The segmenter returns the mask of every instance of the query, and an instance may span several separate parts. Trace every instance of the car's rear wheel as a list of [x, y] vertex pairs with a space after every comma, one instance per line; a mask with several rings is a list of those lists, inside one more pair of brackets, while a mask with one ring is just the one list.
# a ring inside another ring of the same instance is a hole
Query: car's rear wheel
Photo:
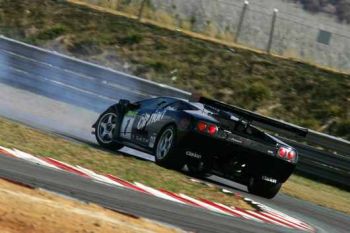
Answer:
[[116, 132], [118, 128], [117, 126], [118, 122], [118, 116], [116, 112], [112, 110], [108, 110], [102, 114], [99, 118], [95, 128], [95, 136], [98, 143], [103, 147], [108, 149], [117, 150], [122, 149], [123, 145], [114, 141], [114, 135], [118, 132]]
[[248, 191], [253, 194], [266, 198], [270, 199], [276, 196], [280, 189], [282, 185], [282, 184], [278, 182], [276, 183], [269, 182], [264, 180], [252, 177], [253, 178], [250, 178], [248, 185]]
[[155, 160], [158, 165], [169, 168], [174, 169], [181, 169], [184, 165], [184, 159], [182, 153], [179, 153], [179, 152], [176, 147], [176, 129], [174, 126], [170, 125], [171, 126], [168, 126], [161, 132], [159, 137], [158, 137], [155, 149]]

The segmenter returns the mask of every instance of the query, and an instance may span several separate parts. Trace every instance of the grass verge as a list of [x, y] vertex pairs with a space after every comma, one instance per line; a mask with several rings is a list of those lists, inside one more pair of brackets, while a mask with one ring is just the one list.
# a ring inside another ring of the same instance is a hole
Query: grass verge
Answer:
[[[2, 118], [0, 118], [0, 145], [5, 147], [16, 148], [35, 155], [47, 156], [76, 165], [79, 165], [105, 174], [109, 173], [130, 181], [137, 181], [156, 188], [163, 188], [174, 192], [187, 194], [196, 197], [204, 198], [233, 206], [251, 209], [251, 207], [239, 198], [222, 193], [218, 188], [214, 186], [210, 187], [190, 181], [188, 177], [178, 172], [162, 168], [150, 162], [141, 160], [136, 158], [115, 153], [111, 153], [97, 149], [87, 145], [70, 141], [54, 135], [42, 132]], [[331, 208], [350, 214], [350, 193], [330, 186], [318, 183], [308, 179], [293, 175], [283, 186], [282, 192], [300, 199], [312, 202], [319, 205]]]
[[291, 196], [308, 201], [313, 203], [340, 211], [345, 213], [350, 214], [350, 193], [341, 189], [336, 188], [336, 187], [320, 183], [300, 176], [292, 175], [288, 181], [284, 184], [282, 188], [282, 192]]
[[155, 188], [161, 188], [178, 193], [183, 193], [194, 197], [207, 199], [225, 204], [231, 206], [240, 207], [246, 209], [254, 209], [245, 202], [239, 197], [234, 196], [222, 193], [219, 188], [214, 186], [210, 187], [199, 183], [192, 182], [188, 177], [181, 173], [160, 167], [151, 162], [138, 159], [133, 157], [115, 153], [111, 153], [91, 147], [87, 145], [70, 141], [58, 136], [43, 132], [0, 118], [0, 145], [5, 147], [18, 149], [31, 154], [46, 157], [50, 157], [75, 165], [79, 165], [103, 174], [112, 174], [129, 181], [136, 181]]

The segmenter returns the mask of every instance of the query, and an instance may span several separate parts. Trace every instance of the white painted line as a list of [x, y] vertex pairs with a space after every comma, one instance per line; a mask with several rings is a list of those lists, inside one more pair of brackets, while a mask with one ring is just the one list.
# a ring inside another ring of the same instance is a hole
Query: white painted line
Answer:
[[297, 229], [304, 230], [309, 230], [309, 229], [303, 226], [301, 226], [293, 222], [289, 221], [284, 218], [278, 217], [268, 213], [269, 212], [260, 212], [260, 213], [269, 218], [275, 220], [279, 221], [292, 227]]
[[12, 150], [11, 149], [0, 146], [0, 153], [4, 153], [6, 155], [12, 156], [16, 157], [16, 153]]
[[38, 164], [48, 167], [56, 169], [60, 169], [55, 166], [51, 165], [51, 164], [36, 157], [28, 153], [15, 149], [13, 149], [15, 153], [15, 156], [18, 158], [24, 159], [24, 160], [32, 162]]
[[109, 178], [105, 176], [101, 175], [98, 174], [93, 171], [90, 170], [82, 167], [80, 166], [75, 166], [76, 168], [77, 169], [84, 173], [89, 175], [92, 178], [96, 180], [101, 181], [101, 182], [110, 184], [115, 185], [120, 187], [124, 187], [123, 185], [117, 182], [116, 182]]
[[229, 207], [233, 210], [232, 211], [240, 215], [244, 218], [250, 220], [252, 220], [258, 222], [263, 223], [264, 221], [249, 214], [244, 210], [232, 207]]
[[220, 209], [208, 204], [201, 201], [188, 196], [184, 194], [180, 193], [179, 195], [183, 198], [195, 203], [200, 206], [206, 209], [208, 209], [212, 211], [227, 215], [230, 215], [233, 216], [227, 212], [224, 211]]
[[128, 188], [150, 194], [164, 199], [183, 204], [201, 207], [215, 212], [236, 217], [242, 217], [251, 220], [279, 225], [288, 228], [292, 228], [311, 232], [315, 232], [315, 228], [299, 220], [274, 209], [247, 198], [245, 200], [259, 206], [264, 211], [260, 212], [231, 207], [229, 207], [220, 203], [213, 202], [206, 200], [198, 200], [183, 194], [177, 194], [164, 190], [158, 190], [147, 186], [137, 182], [131, 183], [111, 175], [101, 175], [91, 170], [78, 166], [73, 166], [67, 163], [50, 158], [39, 158], [28, 153], [15, 149], [11, 150], [11, 149], [0, 146], [0, 153], [8, 154], [15, 157], [38, 164], [57, 169], [66, 171], [90, 178], [96, 181], [107, 184], [111, 184], [115, 186]]
[[77, 175], [86, 177], [91, 178], [89, 175], [83, 172], [82, 172], [75, 167], [71, 165], [49, 157], [46, 157], [41, 159], [44, 160], [49, 163], [58, 168], [67, 172], [76, 174]]
[[283, 214], [283, 215], [278, 214], [271, 212], [265, 212], [271, 214], [273, 216], [285, 219], [286, 220], [293, 223], [305, 228], [312, 232], [315, 231], [315, 228], [306, 223], [292, 217], [288, 215]]
[[126, 188], [133, 189], [131, 190], [142, 192], [149, 194], [150, 194], [150, 193], [143, 189], [133, 184], [118, 177], [114, 176], [110, 174], [104, 176], [106, 176], [106, 178], [108, 178], [120, 184]]
[[257, 218], [258, 218], [268, 223], [272, 223], [273, 224], [282, 226], [288, 228], [292, 228], [286, 224], [284, 224], [278, 221], [276, 221], [263, 215], [262, 215], [258, 212], [253, 211], [249, 210], [246, 211], [246, 212]]
[[187, 204], [185, 202], [178, 200], [180, 199], [175, 199], [175, 198], [160, 191], [144, 185], [137, 182], [134, 182], [134, 184], [140, 188], [144, 189], [145, 190], [151, 194], [160, 198], [161, 198], [175, 202], [183, 204]]

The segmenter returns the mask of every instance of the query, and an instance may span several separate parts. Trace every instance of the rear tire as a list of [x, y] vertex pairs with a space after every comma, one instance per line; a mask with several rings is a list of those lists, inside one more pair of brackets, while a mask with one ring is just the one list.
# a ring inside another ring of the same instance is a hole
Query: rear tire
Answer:
[[204, 178], [209, 176], [210, 174], [207, 173], [210, 171], [210, 170], [206, 164], [205, 162], [201, 161], [191, 161], [191, 160], [187, 162], [186, 165], [188, 169], [188, 175], [199, 178]]
[[253, 194], [269, 199], [271, 199], [276, 196], [280, 189], [282, 185], [282, 183], [276, 182], [278, 183], [273, 183], [263, 180], [256, 178], [250, 178], [248, 185], [248, 191]]
[[164, 167], [177, 170], [181, 169], [184, 165], [184, 159], [182, 153], [177, 150], [176, 145], [176, 130], [174, 126], [170, 125], [170, 126], [165, 127], [160, 134], [155, 147], [155, 158], [156, 164], [157, 164]]
[[118, 114], [112, 109], [108, 109], [110, 110], [105, 111], [99, 118], [95, 127], [95, 136], [98, 143], [104, 148], [113, 150], [117, 150], [122, 149], [123, 145], [114, 141], [114, 136], [117, 132], [115, 131], [120, 128], [118, 126], [117, 128], [118, 120]]

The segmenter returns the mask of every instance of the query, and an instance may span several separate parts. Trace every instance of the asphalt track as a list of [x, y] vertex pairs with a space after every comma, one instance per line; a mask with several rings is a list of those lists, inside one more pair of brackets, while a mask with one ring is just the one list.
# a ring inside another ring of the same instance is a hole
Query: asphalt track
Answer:
[[[0, 41], [0, 115], [49, 131], [55, 132], [88, 143], [95, 143], [90, 133], [90, 126], [101, 111], [121, 98], [136, 100], [159, 94], [147, 85], [140, 85], [139, 82], [127, 83], [122, 79], [117, 79], [119, 74], [93, 66], [42, 52], [34, 54], [33, 49], [16, 49]], [[197, 230], [201, 232], [283, 232], [287, 230], [274, 226], [220, 216], [206, 211], [176, 204], [146, 196], [127, 190], [116, 190], [112, 191], [108, 188], [73, 175], [62, 173], [54, 173], [50, 170], [10, 159], [0, 159], [0, 175], [42, 187], [81, 199], [98, 203], [110, 208], [126, 211], [130, 213], [147, 217], [192, 230]], [[349, 232], [350, 226], [350, 216], [281, 194], [272, 200], [263, 199], [246, 193], [245, 187], [215, 178], [212, 179], [229, 184], [232, 190], [307, 222], [312, 225], [320, 232]], [[152, 160], [151, 156], [127, 148], [124, 152], [133, 155]]]

